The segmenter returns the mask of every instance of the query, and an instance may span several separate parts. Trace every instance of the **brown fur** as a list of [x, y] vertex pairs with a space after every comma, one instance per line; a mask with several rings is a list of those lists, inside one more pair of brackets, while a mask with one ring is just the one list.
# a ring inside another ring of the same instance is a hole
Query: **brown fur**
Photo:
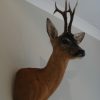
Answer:
[[56, 49], [55, 48], [46, 67], [42, 69], [33, 68], [29, 68], [21, 69], [17, 72], [15, 80], [14, 89], [14, 100], [47, 100], [56, 89], [61, 81], [64, 74], [65, 70], [67, 66], [65, 65], [68, 63], [69, 59], [68, 55], [67, 57], [63, 52], [62, 53], [59, 47], [55, 45]]

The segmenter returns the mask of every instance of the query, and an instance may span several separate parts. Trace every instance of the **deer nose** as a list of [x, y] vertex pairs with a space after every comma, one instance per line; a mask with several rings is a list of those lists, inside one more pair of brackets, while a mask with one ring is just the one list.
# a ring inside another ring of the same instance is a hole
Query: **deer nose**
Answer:
[[77, 56], [80, 57], [84, 57], [85, 55], [85, 51], [83, 50], [78, 50]]

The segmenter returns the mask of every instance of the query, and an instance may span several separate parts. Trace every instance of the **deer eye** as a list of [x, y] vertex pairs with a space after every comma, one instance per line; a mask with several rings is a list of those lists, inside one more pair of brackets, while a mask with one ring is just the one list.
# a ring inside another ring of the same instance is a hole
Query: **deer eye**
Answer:
[[62, 43], [65, 44], [70, 44], [71, 41], [67, 38], [62, 38]]

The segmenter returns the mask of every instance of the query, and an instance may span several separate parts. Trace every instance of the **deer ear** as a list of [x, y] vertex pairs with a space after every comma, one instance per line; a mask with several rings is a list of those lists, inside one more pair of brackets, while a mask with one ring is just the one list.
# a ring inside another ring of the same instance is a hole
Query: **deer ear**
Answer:
[[49, 18], [47, 18], [47, 23], [46, 21], [47, 26], [46, 24], [47, 28], [47, 31], [49, 36], [51, 40], [54, 40], [58, 35], [58, 33], [55, 27]]
[[74, 34], [74, 37], [77, 42], [77, 44], [81, 43], [85, 35], [85, 32], [82, 32]]

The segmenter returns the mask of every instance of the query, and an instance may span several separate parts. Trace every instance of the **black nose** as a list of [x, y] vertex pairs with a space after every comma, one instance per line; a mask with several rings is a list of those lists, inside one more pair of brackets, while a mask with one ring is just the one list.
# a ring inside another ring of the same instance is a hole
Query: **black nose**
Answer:
[[79, 57], [84, 57], [85, 55], [85, 51], [83, 50], [78, 50], [77, 55]]
[[76, 57], [84, 57], [85, 55], [85, 51], [81, 49], [80, 49], [73, 55]]

